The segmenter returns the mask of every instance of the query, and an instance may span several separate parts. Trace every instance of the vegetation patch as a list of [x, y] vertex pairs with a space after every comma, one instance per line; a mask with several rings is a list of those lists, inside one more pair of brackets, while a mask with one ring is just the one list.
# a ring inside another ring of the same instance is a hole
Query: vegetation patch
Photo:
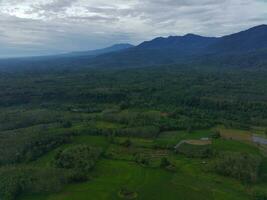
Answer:
[[255, 189], [254, 191], [253, 189], [252, 195], [252, 199], [255, 200], [267, 200], [267, 191], [265, 190], [259, 189]]
[[211, 145], [199, 145], [184, 143], [183, 143], [176, 147], [175, 151], [180, 154], [186, 155], [187, 157], [198, 158], [208, 158], [212, 156], [213, 155], [213, 151]]
[[229, 129], [221, 128], [219, 131], [222, 138], [228, 139], [235, 140], [243, 142], [251, 142], [252, 140], [252, 135], [249, 131], [245, 131], [233, 129]]
[[123, 189], [122, 187], [118, 193], [119, 197], [125, 199], [136, 199], [138, 195], [137, 192], [133, 191], [126, 187], [123, 187]]
[[13, 200], [17, 198], [20, 194], [25, 193], [31, 194], [38, 193], [45, 193], [58, 192], [63, 188], [64, 184], [68, 183], [70, 175], [67, 171], [57, 169], [49, 168], [44, 168], [22, 167], [12, 167], [4, 167], [0, 169], [0, 199], [7, 200]]
[[82, 181], [87, 179], [88, 172], [90, 172], [95, 166], [97, 160], [100, 154], [100, 153], [99, 149], [96, 149], [89, 146], [83, 145], [77, 145], [65, 149], [63, 150], [59, 150], [55, 157], [54, 163], [56, 168], [60, 168], [73, 170], [74, 173], [73, 178], [76, 181]]
[[212, 144], [212, 141], [208, 139], [206, 140], [186, 140], [185, 143], [193, 145], [208, 145]]
[[225, 153], [221, 153], [217, 159], [213, 164], [213, 170], [219, 174], [239, 179], [240, 180], [245, 183], [252, 183], [257, 181], [259, 177], [259, 169], [261, 162], [261, 158], [257, 156], [249, 154], [244, 153], [240, 153], [226, 152]]

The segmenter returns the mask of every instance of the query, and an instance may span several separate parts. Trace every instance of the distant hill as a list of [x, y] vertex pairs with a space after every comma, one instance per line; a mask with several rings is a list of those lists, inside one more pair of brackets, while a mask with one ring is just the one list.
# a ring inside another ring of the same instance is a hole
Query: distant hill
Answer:
[[62, 68], [75, 69], [87, 67], [108, 67], [125, 68], [175, 64], [206, 64], [219, 66], [236, 67], [244, 67], [263, 68], [267, 69], [267, 25], [260, 25], [241, 32], [221, 37], [206, 37], [193, 34], [189, 34], [182, 36], [171, 36], [166, 38], [160, 37], [150, 41], [146, 41], [136, 46], [128, 44], [118, 44], [107, 48], [90, 51], [73, 52], [68, 54], [46, 57], [4, 60], [0, 61], [0, 67], [11, 68], [15, 66], [17, 68], [23, 67], [32, 68], [39, 68], [62, 69]]
[[[172, 36], [165, 38], [161, 37], [148, 41], [142, 43], [136, 47], [119, 52], [96, 57], [89, 62], [92, 64], [102, 66], [109, 65], [107, 66], [125, 67], [151, 65], [159, 65], [179, 63], [198, 62], [216, 62], [228, 64], [230, 65], [231, 63], [236, 65], [244, 59], [251, 64], [256, 63], [267, 63], [267, 25], [259, 25], [261, 26], [254, 27], [245, 31], [221, 37], [205, 37], [193, 34], [189, 34], [182, 36]], [[248, 60], [250, 58], [253, 60]]]
[[72, 68], [76, 69], [80, 67], [87, 67], [90, 60], [97, 56], [114, 52], [118, 52], [134, 47], [133, 45], [129, 44], [116, 44], [106, 48], [94, 50], [86, 51], [74, 52], [63, 54], [47, 56], [25, 57], [20, 58], [16, 58], [0, 59], [0, 72], [3, 71], [26, 70], [40, 69], [43, 70], [47, 69], [52, 70], [70, 69]]
[[244, 31], [230, 35], [219, 38], [218, 38], [217, 42], [208, 47], [207, 51], [209, 51], [213, 53], [242, 53], [256, 51], [260, 50], [267, 49], [267, 25], [260, 25]]
[[204, 37], [197, 35], [192, 34], [188, 34], [184, 36], [171, 36], [167, 38], [162, 38], [162, 37], [154, 39], [154, 40], [141, 43], [140, 45], [135, 48], [138, 50], [153, 49], [157, 50], [166, 49], [178, 52], [185, 54], [186, 53], [192, 54], [193, 53], [199, 52], [204, 49], [208, 46], [214, 43], [217, 39], [218, 38], [208, 37]]
[[205, 37], [197, 35], [192, 34], [188, 34], [184, 36], [171, 36], [167, 38], [157, 38], [148, 42], [144, 42], [135, 48], [135, 50], [153, 49], [155, 50], [162, 49], [175, 51], [182, 54], [204, 54], [223, 53], [227, 53], [231, 52], [236, 53], [248, 52], [253, 51], [265, 49], [267, 48], [267, 25], [260, 25], [244, 31], [230, 35], [225, 36], [217, 38], [215, 37]]
[[135, 47], [133, 45], [126, 43], [122, 43], [124, 44], [116, 44], [112, 46], [106, 48], [94, 50], [86, 51], [70, 52], [72, 53], [65, 54], [65, 56], [95, 56], [108, 53], [120, 51], [131, 48], [131, 47]]

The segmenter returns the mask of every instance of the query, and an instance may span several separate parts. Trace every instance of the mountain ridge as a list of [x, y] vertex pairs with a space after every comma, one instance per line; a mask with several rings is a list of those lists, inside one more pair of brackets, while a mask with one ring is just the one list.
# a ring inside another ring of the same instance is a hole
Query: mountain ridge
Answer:
[[[113, 53], [102, 56], [98, 56], [90, 61], [90, 64], [102, 66], [108, 65], [113, 66], [124, 65], [130, 67], [135, 66], [156, 65], [193, 62], [191, 60], [208, 60], [216, 59], [219, 57], [223, 58], [229, 63], [230, 56], [232, 60], [239, 60], [239, 58], [250, 53], [257, 54], [257, 51], [261, 52], [267, 49], [267, 25], [258, 25], [260, 26], [253, 27], [244, 31], [220, 37], [208, 37], [192, 34], [188, 34], [181, 36], [158, 37], [149, 41], [146, 41], [130, 49], [116, 53]], [[258, 58], [258, 56], [256, 62], [261, 59], [265, 62], [267, 61], [264, 57]]]
[[190, 33], [183, 36], [158, 37], [149, 41], [145, 41], [136, 46], [128, 44], [117, 44], [107, 48], [90, 51], [74, 52], [58, 56], [31, 58], [28, 59], [0, 60], [0, 67], [4, 66], [6, 68], [13, 67], [17, 68], [25, 66], [28, 68], [37, 68], [41, 66], [53, 68], [62, 68], [75, 69], [87, 67], [106, 67], [131, 68], [158, 65], [201, 63], [228, 66], [244, 66], [248, 67], [253, 66], [267, 68], [267, 25], [263, 24], [240, 32], [220, 37], [206, 37]]

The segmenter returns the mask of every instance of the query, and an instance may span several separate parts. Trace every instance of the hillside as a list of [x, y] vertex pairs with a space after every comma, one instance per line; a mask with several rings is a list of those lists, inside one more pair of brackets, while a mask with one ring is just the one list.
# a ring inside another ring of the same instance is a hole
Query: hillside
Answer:
[[227, 200], [259, 200], [266, 199], [267, 173], [266, 145], [256, 144], [252, 138], [256, 133], [258, 138], [265, 138], [267, 133], [267, 72], [261, 71], [218, 69], [202, 65], [175, 65], [159, 67], [155, 66], [134, 69], [97, 69], [85, 68], [74, 71], [63, 70], [55, 72], [50, 70], [40, 72], [30, 71], [11, 73], [0, 73], [0, 200], [86, 200], [92, 196], [96, 199], [103, 200], [137, 199], [142, 200], [175, 200], [179, 199], [202, 200], [222, 199]]
[[218, 64], [217, 60], [220, 58], [220, 64], [237, 65], [242, 64], [238, 62], [244, 58], [245, 58], [246, 62], [256, 65], [261, 65], [267, 63], [265, 50], [267, 49], [267, 25], [261, 25], [238, 33], [217, 38], [211, 37], [204, 37], [192, 34], [188, 34], [184, 36], [173, 36], [166, 38], [157, 38], [150, 41], [146, 41], [135, 47], [121, 52], [100, 56], [88, 62], [91, 64], [102, 66], [131, 67], [150, 65], [160, 65], [178, 63], [190, 63], [194, 62], [214, 63]]
[[65, 56], [95, 56], [108, 53], [121, 51], [124, 50], [134, 47], [133, 45], [125, 43], [126, 44], [116, 44], [106, 48], [100, 49], [95, 50], [85, 51], [72, 52], [64, 55]]
[[171, 36], [166, 38], [160, 37], [150, 41], [146, 41], [136, 46], [128, 44], [118, 44], [107, 48], [89, 51], [77, 52], [73, 52], [68, 54], [51, 56], [30, 58], [10, 59], [0, 60], [0, 70], [4, 71], [29, 69], [43, 69], [57, 70], [66, 69], [70, 70], [90, 67], [127, 68], [132, 68], [156, 65], [183, 64], [201, 64], [214, 65], [214, 67], [219, 67], [223, 66], [232, 67], [260, 69], [266, 69], [267, 59], [267, 25], [262, 25], [237, 33], [221, 37], [205, 37], [193, 34], [189, 34], [182, 36]]

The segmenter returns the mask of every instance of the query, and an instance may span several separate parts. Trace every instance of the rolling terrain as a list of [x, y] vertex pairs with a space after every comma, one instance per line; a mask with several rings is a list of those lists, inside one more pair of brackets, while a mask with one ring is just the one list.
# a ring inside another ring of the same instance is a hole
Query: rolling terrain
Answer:
[[80, 52], [48, 57], [22, 58], [0, 61], [0, 200], [110, 200], [131, 199], [146, 200], [175, 199], [188, 200], [265, 200], [267, 196], [267, 147], [265, 143], [267, 135], [267, 50], [267, 25], [261, 25], [245, 31], [224, 37], [205, 37], [192, 34], [153, 39], [136, 46], [125, 44], [114, 46], [103, 50]]
[[244, 31], [237, 33], [221, 37], [206, 37], [193, 34], [187, 34], [183, 36], [171, 36], [166, 38], [160, 37], [150, 41], [146, 41], [136, 46], [128, 44], [117, 44], [113, 46], [102, 49], [79, 52], [73, 52], [66, 54], [44, 57], [9, 59], [4, 59], [0, 60], [0, 70], [5, 71], [26, 69], [33, 70], [42, 70], [46, 69], [53, 70], [91, 68], [130, 68], [146, 67], [150, 66], [191, 64], [196, 65], [213, 65], [213, 67], [226, 67], [237, 68], [260, 69], [265, 69], [266, 63], [267, 44], [266, 40], [267, 36], [267, 25], [260, 25]]

